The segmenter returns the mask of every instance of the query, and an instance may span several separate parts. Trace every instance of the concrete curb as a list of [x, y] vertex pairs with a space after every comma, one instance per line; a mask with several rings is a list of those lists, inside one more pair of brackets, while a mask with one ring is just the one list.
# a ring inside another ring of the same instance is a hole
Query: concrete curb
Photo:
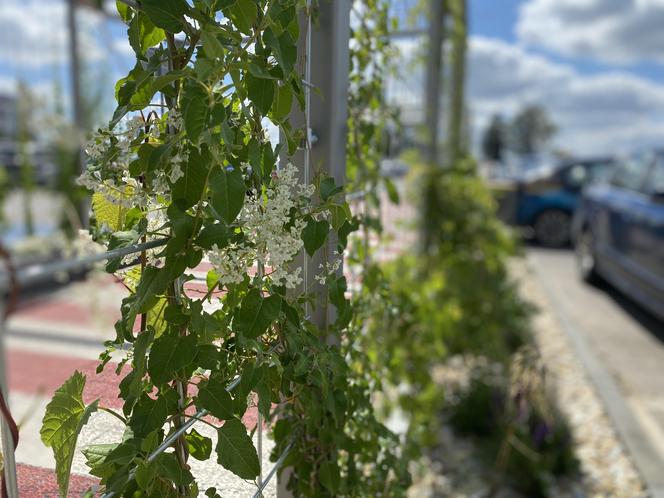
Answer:
[[[576, 329], [564, 313], [562, 307], [546, 282], [531, 267], [531, 271], [540, 283], [555, 313], [577, 356], [595, 387], [618, 434], [628, 450], [638, 471], [641, 475], [652, 498], [664, 498], [664, 465], [660, 460], [660, 456], [650, 442], [648, 437], [632, 412], [613, 378], [590, 347], [583, 334]], [[529, 267], [532, 262], [528, 260]]]

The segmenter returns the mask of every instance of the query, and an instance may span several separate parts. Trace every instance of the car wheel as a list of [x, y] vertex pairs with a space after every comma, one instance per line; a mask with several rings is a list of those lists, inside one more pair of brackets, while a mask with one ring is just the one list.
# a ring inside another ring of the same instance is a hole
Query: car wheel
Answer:
[[594, 248], [594, 239], [591, 231], [586, 228], [577, 237], [575, 243], [575, 256], [578, 272], [582, 280], [588, 283], [595, 284], [601, 281], [597, 272], [596, 258]]
[[568, 245], [570, 241], [571, 222], [571, 218], [569, 214], [560, 210], [546, 210], [539, 215], [536, 220], [533, 227], [537, 241], [544, 246], [549, 247], [563, 247]]

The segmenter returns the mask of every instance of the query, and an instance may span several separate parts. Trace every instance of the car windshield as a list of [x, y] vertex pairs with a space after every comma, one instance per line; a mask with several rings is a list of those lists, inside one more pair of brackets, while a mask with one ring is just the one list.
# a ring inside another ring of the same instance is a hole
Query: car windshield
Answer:
[[641, 155], [629, 157], [619, 162], [617, 167], [611, 178], [611, 185], [628, 190], [639, 191], [643, 188], [645, 177], [648, 171], [648, 168], [652, 161], [652, 156], [648, 155]]

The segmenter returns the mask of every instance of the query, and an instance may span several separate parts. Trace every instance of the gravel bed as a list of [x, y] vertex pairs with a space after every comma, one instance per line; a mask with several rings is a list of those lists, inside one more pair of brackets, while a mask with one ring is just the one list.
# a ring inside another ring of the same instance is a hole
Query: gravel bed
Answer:
[[574, 352], [560, 324], [551, 311], [544, 292], [536, 278], [523, 260], [514, 261], [513, 274], [519, 279], [523, 293], [539, 310], [533, 322], [536, 343], [548, 372], [548, 382], [552, 384], [559, 408], [566, 415], [573, 432], [577, 456], [581, 464], [582, 475], [580, 485], [583, 495], [589, 498], [640, 498], [648, 496], [644, 484], [623, 444], [618, 437], [592, 384]]

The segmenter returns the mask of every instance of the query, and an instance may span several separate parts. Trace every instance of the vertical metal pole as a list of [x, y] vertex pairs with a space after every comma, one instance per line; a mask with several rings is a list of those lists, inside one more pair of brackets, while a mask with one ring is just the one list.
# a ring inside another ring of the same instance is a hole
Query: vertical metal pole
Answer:
[[[67, 20], [69, 36], [70, 74], [71, 92], [73, 111], [73, 116], [76, 133], [77, 151], [76, 162], [77, 160], [77, 172], [82, 173], [84, 169], [85, 165], [84, 151], [80, 143], [85, 128], [81, 89], [80, 73], [81, 67], [78, 46], [78, 28], [76, 18], [76, 6], [77, 0], [67, 0]], [[88, 205], [87, 201], [82, 201], [78, 209], [82, 226], [87, 227], [88, 223]]]
[[447, 158], [452, 161], [456, 161], [465, 150], [464, 136], [465, 102], [465, 94], [464, 90], [466, 73], [467, 25], [466, 0], [453, 0], [450, 6], [451, 16], [453, 20], [453, 24], [451, 58], [452, 62], [449, 114], [449, 123], [447, 132], [448, 140], [448, 151]]
[[445, 12], [445, 0], [430, 0], [430, 10], [428, 36], [429, 40], [427, 63], [426, 94], [424, 103], [425, 109], [425, 127], [427, 135], [426, 160], [432, 164], [439, 164], [439, 150], [438, 146], [440, 130], [441, 92], [442, 83], [444, 26]]
[[[0, 414], [0, 425], [2, 440], [2, 454], [4, 462], [4, 477], [9, 498], [19, 498], [18, 490], [13, 437], [9, 425]], [[7, 377], [7, 363], [4, 345], [5, 335], [5, 322], [4, 317], [5, 305], [4, 298], [0, 295], [0, 389], [7, 405], [9, 405], [9, 393]]]
[[[305, 114], [294, 108], [291, 119], [294, 128], [308, 128], [306, 147], [291, 158], [300, 171], [301, 181], [309, 181], [319, 172], [334, 178], [337, 185], [345, 184], [349, 61], [350, 14], [351, 0], [321, 0], [318, 5], [317, 23], [309, 23], [306, 14], [301, 19], [300, 39], [298, 43], [298, 68], [307, 81], [307, 108]], [[323, 331], [334, 317], [333, 310], [327, 309], [326, 289], [315, 280], [314, 276], [320, 272], [319, 265], [323, 260], [320, 252], [314, 259], [303, 255], [299, 261], [303, 266], [304, 289], [316, 295], [316, 308], [309, 313], [310, 319]], [[289, 477], [289, 469], [284, 469], [278, 482], [277, 497], [288, 498], [293, 495], [285, 488]], [[326, 251], [330, 257], [336, 244], [336, 240], [328, 240]], [[317, 89], [313, 93], [309, 88], [309, 84]]]
[[[309, 81], [316, 89], [309, 100], [309, 119], [310, 133], [316, 142], [311, 146], [309, 160], [297, 165], [303, 167], [308, 163], [309, 172], [305, 179], [312, 179], [316, 173], [323, 173], [334, 178], [337, 185], [343, 185], [345, 181], [347, 130], [347, 111], [349, 72], [350, 0], [324, 0], [319, 3], [319, 16], [311, 31], [310, 44], [308, 56], [310, 62]], [[307, 290], [317, 293], [319, 305], [312, 312], [311, 317], [318, 326], [324, 329], [329, 320], [324, 304], [327, 300], [325, 288], [315, 281], [314, 276], [320, 272], [319, 266], [322, 261], [322, 256], [319, 250], [319, 256], [309, 259], [307, 266]], [[337, 241], [329, 240], [327, 246], [327, 253], [330, 258]], [[304, 51], [302, 44], [305, 40], [301, 40], [300, 50]], [[294, 126], [301, 125], [295, 119]]]

